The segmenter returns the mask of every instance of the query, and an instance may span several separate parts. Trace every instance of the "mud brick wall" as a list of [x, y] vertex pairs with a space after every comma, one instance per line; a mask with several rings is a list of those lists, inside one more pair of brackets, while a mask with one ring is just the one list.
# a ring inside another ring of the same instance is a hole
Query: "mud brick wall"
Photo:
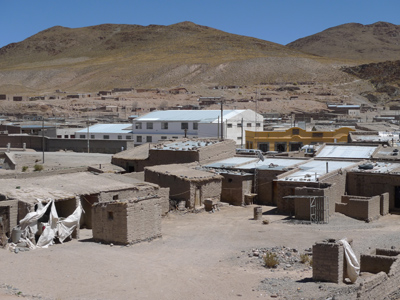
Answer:
[[[311, 199], [309, 198], [296, 198], [294, 199], [295, 203], [295, 215], [296, 219], [306, 220], [310, 220], [310, 203]], [[296, 188], [295, 191], [295, 195], [304, 196], [324, 196], [325, 194], [325, 189], [320, 189], [303, 187], [301, 188]], [[326, 220], [328, 216], [318, 215], [320, 216], [316, 216], [318, 220]], [[320, 201], [323, 205], [325, 199], [321, 198], [317, 198], [316, 201]]]
[[300, 187], [305, 187], [318, 188], [318, 183], [314, 182], [301, 182], [279, 181], [275, 181], [274, 184], [275, 185], [274, 192], [274, 201], [277, 205], [278, 211], [285, 213], [295, 214], [295, 202], [293, 198], [283, 198], [286, 196], [295, 195], [295, 188]]
[[363, 272], [367, 272], [376, 274], [380, 272], [384, 272], [388, 274], [392, 265], [394, 261], [396, 261], [397, 257], [393, 256], [375, 255], [371, 255], [361, 254], [360, 259], [360, 271]]
[[127, 215], [127, 203], [98, 203], [93, 206], [92, 211], [92, 226], [93, 238], [97, 241], [109, 242], [121, 244], [127, 244], [128, 242], [127, 224], [128, 220]]
[[271, 170], [258, 170], [257, 173], [257, 202], [258, 204], [267, 205], [276, 205], [276, 198], [275, 200], [273, 196], [274, 188], [274, 184], [273, 180], [275, 179], [281, 174], [285, 173], [285, 171]]
[[395, 187], [400, 185], [400, 176], [395, 174], [370, 173], [364, 172], [348, 172], [347, 177], [347, 190], [348, 194], [362, 196], [371, 197], [376, 195], [380, 195], [385, 193], [389, 193], [389, 210], [395, 210]]
[[202, 164], [207, 164], [212, 162], [221, 160], [235, 156], [236, 152], [236, 142], [232, 140], [223, 140], [225, 141], [221, 142], [205, 147], [203, 147], [198, 150], [199, 152], [198, 161]]
[[335, 204], [341, 201], [341, 196], [345, 194], [346, 190], [346, 179], [347, 169], [343, 169], [340, 171], [334, 171], [331, 175], [331, 172], [321, 178], [319, 182], [324, 183], [331, 185], [326, 190], [325, 194], [328, 198], [329, 204], [329, 211], [331, 216], [335, 211]]
[[139, 200], [141, 199], [137, 199], [125, 202], [118, 202], [98, 203], [93, 206], [93, 238], [97, 241], [101, 241], [109, 243], [124, 244], [130, 244], [161, 237], [161, 199], [158, 197]]
[[127, 224], [128, 236], [127, 236], [129, 243], [135, 243], [143, 241], [150, 240], [161, 237], [161, 207], [159, 198], [154, 198], [128, 204], [127, 211], [127, 216], [128, 220]]
[[232, 205], [236, 205], [240, 206], [240, 205], [244, 204], [245, 198], [244, 200], [244, 195], [252, 192], [253, 175], [239, 175], [223, 173], [219, 175], [223, 176], [222, 184], [221, 201], [226, 202]]
[[186, 201], [190, 199], [190, 183], [180, 178], [166, 174], [160, 173], [147, 169], [145, 171], [145, 181], [147, 182], [154, 183], [162, 187], [166, 188], [170, 188], [170, 193], [169, 197], [171, 200]]
[[218, 202], [221, 199], [222, 181], [221, 179], [212, 179], [208, 180], [205, 180], [197, 182], [191, 182], [190, 185], [190, 197], [187, 202], [187, 207], [191, 208], [195, 207], [195, 204], [196, 190], [200, 189], [200, 200], [201, 204], [200, 205], [204, 202], [205, 199], [209, 199], [210, 198]]
[[383, 216], [388, 214], [389, 212], [389, 193], [385, 193], [381, 195], [380, 196], [380, 214]]
[[375, 250], [375, 254], [378, 255], [392, 256], [396, 256], [400, 254], [400, 250], [388, 249], [378, 248]]
[[344, 255], [343, 246], [339, 244], [335, 243], [317, 243], [313, 245], [313, 281], [325, 281], [330, 282], [339, 283], [343, 282], [344, 260]]
[[[4, 201], [0, 201], [0, 217], [4, 217], [3, 218], [4, 233], [8, 234], [9, 238], [13, 227], [17, 226], [18, 220], [18, 200], [6, 200]], [[1, 228], [0, 226], [0, 236], [2, 235]]]
[[336, 203], [335, 211], [356, 219], [364, 220], [377, 219], [380, 215], [380, 202], [381, 204], [380, 196], [375, 196], [370, 198], [366, 197], [343, 195], [341, 203]]

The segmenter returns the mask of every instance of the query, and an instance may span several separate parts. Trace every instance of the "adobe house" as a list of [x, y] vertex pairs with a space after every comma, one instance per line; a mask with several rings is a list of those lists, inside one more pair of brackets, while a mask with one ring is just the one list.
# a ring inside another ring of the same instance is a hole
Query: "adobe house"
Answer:
[[217, 174], [196, 169], [187, 165], [176, 164], [164, 165], [149, 167], [145, 167], [145, 181], [157, 184], [161, 187], [170, 187], [170, 199], [177, 201], [185, 201], [188, 208], [197, 208], [203, 205], [204, 199], [211, 199], [216, 202], [220, 201], [221, 195], [222, 181], [223, 177]]
[[123, 168], [128, 172], [139, 172], [143, 171], [145, 167], [158, 165], [169, 164], [187, 163], [198, 162], [203, 164], [222, 159], [234, 156], [236, 145], [234, 141], [228, 140], [220, 141], [216, 139], [195, 139], [191, 140], [187, 139], [180, 139], [182, 140], [168, 141], [155, 144], [148, 143], [136, 147], [116, 154], [112, 158], [112, 163]]
[[156, 196], [136, 197], [131, 199], [127, 199], [115, 201], [98, 202], [92, 207], [93, 223], [93, 240], [100, 241], [108, 243], [123, 244], [132, 244], [161, 237], [161, 220], [162, 208], [164, 200], [160, 196]]
[[[258, 204], [266, 205], [277, 204], [273, 202], [273, 181], [279, 175], [284, 173], [298, 165], [307, 161], [303, 159], [271, 158], [266, 157], [263, 162], [259, 157], [249, 156], [238, 156], [205, 165], [205, 168], [213, 170], [223, 176], [221, 201], [236, 205], [249, 204], [252, 202]], [[247, 204], [245, 199], [248, 198]]]
[[354, 195], [367, 197], [371, 197], [387, 193], [389, 194], [389, 211], [394, 212], [400, 212], [400, 164], [393, 162], [385, 162], [380, 162], [370, 163], [370, 168], [368, 169], [356, 167], [348, 171], [347, 178], [347, 193], [350, 195]]
[[16, 224], [25, 217], [27, 213], [34, 211], [35, 205], [39, 202], [35, 199], [42, 199], [44, 203], [53, 198], [58, 213], [60, 217], [66, 217], [73, 213], [80, 201], [85, 212], [82, 216], [80, 223], [81, 227], [92, 228], [92, 223], [91, 208], [95, 203], [121, 199], [127, 199], [135, 197], [145, 197], [157, 195], [163, 200], [162, 205], [162, 213], [164, 214], [169, 210], [168, 193], [168, 189], [161, 189], [156, 185], [143, 182], [139, 182], [121, 175], [110, 176], [113, 174], [96, 175], [89, 172], [76, 172], [78, 173], [56, 174], [52, 173], [48, 174], [36, 174], [17, 179], [0, 179], [0, 199], [0, 203], [5, 203], [4, 200], [14, 200], [18, 202], [18, 210], [17, 214], [10, 214], [10, 222]]
[[[335, 209], [335, 203], [340, 202], [341, 196], [345, 194], [346, 190], [346, 172], [360, 162], [350, 161], [316, 160], [310, 160], [291, 171], [281, 174], [274, 181], [274, 200], [277, 205], [278, 210], [285, 213], [296, 214], [295, 203], [296, 197], [287, 197], [296, 195], [296, 188], [303, 188], [310, 189], [304, 194], [299, 194], [303, 196], [310, 194], [310, 196], [323, 196], [328, 201], [324, 208], [330, 215], [334, 213]], [[309, 203], [306, 208], [310, 207]], [[309, 199], [304, 201], [309, 201]]]

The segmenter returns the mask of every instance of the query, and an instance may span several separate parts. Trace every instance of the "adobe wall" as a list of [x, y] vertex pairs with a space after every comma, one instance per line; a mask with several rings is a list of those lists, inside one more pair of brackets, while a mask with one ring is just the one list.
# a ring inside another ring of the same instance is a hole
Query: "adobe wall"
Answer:
[[149, 158], [145, 161], [147, 162], [146, 166], [152, 166], [170, 164], [181, 164], [194, 162], [199, 161], [199, 150], [190, 150], [185, 151], [181, 150], [165, 150], [149, 149]]
[[294, 198], [283, 198], [287, 196], [295, 195], [295, 189], [299, 187], [319, 188], [319, 182], [304, 182], [282, 181], [274, 181], [274, 192], [273, 197], [274, 201], [277, 205], [277, 208], [279, 212], [295, 214], [295, 202]]
[[202, 164], [207, 164], [212, 162], [234, 157], [236, 153], [236, 142], [232, 140], [224, 140], [224, 141], [216, 143], [217, 144], [208, 145], [207, 147], [203, 147], [199, 149], [199, 154], [198, 161]]
[[388, 274], [393, 263], [393, 262], [397, 260], [396, 256], [374, 255], [370, 255], [362, 254], [360, 256], [360, 271], [363, 272], [367, 272], [371, 273], [376, 274], [380, 272], [384, 272]]
[[312, 251], [313, 255], [313, 281], [324, 281], [338, 283], [342, 283], [344, 278], [343, 279], [344, 267], [344, 253], [343, 246], [335, 242], [320, 242], [313, 245]]
[[388, 214], [389, 212], [389, 193], [385, 193], [381, 195], [380, 196], [380, 214], [383, 216]]
[[[307, 197], [308, 198], [294, 198], [295, 212], [295, 218], [302, 220], [310, 220], [310, 203], [311, 199]], [[325, 189], [313, 188], [301, 187], [297, 187], [299, 188], [295, 188], [295, 195], [302, 196], [325, 196]], [[319, 208], [325, 209], [324, 204], [324, 198], [316, 198], [316, 201], [323, 205]], [[318, 215], [315, 217], [319, 220], [327, 220], [327, 216], [324, 216], [322, 212], [322, 215]]]
[[253, 175], [240, 175], [225, 173], [220, 173], [223, 177], [222, 184], [221, 201], [226, 202], [232, 205], [237, 205], [239, 206], [245, 203], [244, 195], [252, 192], [252, 183]]
[[208, 179], [210, 180], [205, 180], [197, 182], [191, 182], [190, 187], [190, 196], [189, 203], [186, 204], [191, 208], [195, 207], [195, 197], [196, 189], [200, 188], [200, 200], [201, 204], [203, 204], [205, 199], [212, 199], [218, 202], [220, 201], [221, 197], [222, 184], [222, 180], [220, 179]]
[[365, 220], [370, 220], [379, 218], [380, 214], [380, 210], [381, 202], [380, 196], [368, 197], [355, 196], [347, 195], [343, 195], [341, 203], [336, 203], [335, 211], [356, 219]]
[[131, 244], [143, 241], [148, 241], [161, 236], [161, 199], [157, 196], [144, 199], [136, 199], [125, 202], [104, 202], [98, 203], [93, 206], [93, 236], [94, 240], [110, 243], [123, 244]]
[[147, 182], [154, 183], [162, 187], [166, 188], [170, 187], [170, 193], [169, 197], [171, 200], [184, 201], [188, 201], [190, 198], [190, 183], [177, 177], [152, 171], [153, 170], [145, 169], [145, 181]]
[[281, 174], [285, 173], [285, 171], [273, 170], [267, 170], [259, 169], [261, 170], [257, 170], [257, 202], [258, 204], [267, 205], [277, 205], [276, 200], [273, 196], [274, 189], [274, 185], [273, 180], [275, 179]]
[[106, 203], [104, 202], [95, 204], [92, 209], [92, 227], [93, 239], [97, 241], [110, 242], [120, 244], [128, 244], [127, 221], [127, 203]]
[[329, 214], [332, 215], [335, 211], [335, 206], [337, 202], [341, 202], [341, 196], [346, 194], [346, 186], [347, 184], [346, 179], [347, 169], [341, 169], [327, 174], [319, 179], [321, 183], [326, 183], [330, 185], [325, 192], [325, 194], [328, 198], [329, 204]]
[[370, 197], [387, 193], [389, 194], [389, 210], [395, 210], [395, 187], [400, 185], [400, 176], [395, 174], [372, 173], [364, 172], [347, 172], [347, 190], [348, 194], [362, 196]]
[[[2, 211], [6, 214], [3, 215], [0, 213], [0, 217], [3, 217], [4, 234], [5, 232], [9, 238], [13, 227], [17, 226], [18, 218], [18, 200], [3, 200], [5, 201], [0, 201], [0, 212]], [[2, 234], [0, 230], [0, 238]]]

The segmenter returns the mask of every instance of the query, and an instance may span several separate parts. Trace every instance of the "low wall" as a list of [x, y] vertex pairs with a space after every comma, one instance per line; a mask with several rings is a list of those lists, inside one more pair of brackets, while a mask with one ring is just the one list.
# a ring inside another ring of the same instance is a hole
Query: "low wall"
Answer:
[[380, 214], [381, 206], [381, 196], [367, 197], [355, 196], [347, 195], [343, 195], [340, 203], [336, 203], [335, 211], [356, 219], [365, 220], [370, 220], [379, 218]]

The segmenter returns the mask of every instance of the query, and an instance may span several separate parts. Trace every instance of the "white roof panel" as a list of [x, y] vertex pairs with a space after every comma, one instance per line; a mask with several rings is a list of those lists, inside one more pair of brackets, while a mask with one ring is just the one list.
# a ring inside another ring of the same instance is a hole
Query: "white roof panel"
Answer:
[[373, 153], [377, 148], [377, 146], [356, 146], [334, 145], [326, 145], [316, 157], [321, 158], [348, 158], [363, 159], [367, 159], [371, 157]]

